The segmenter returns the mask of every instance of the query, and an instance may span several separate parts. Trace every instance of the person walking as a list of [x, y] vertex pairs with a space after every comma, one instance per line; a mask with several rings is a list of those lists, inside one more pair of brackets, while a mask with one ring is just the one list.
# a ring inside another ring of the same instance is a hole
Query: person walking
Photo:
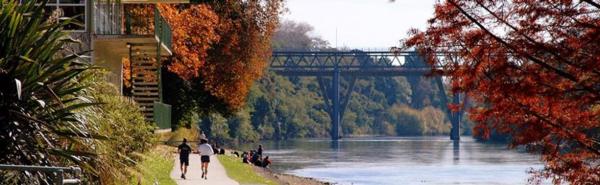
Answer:
[[214, 152], [212, 148], [208, 143], [208, 140], [206, 139], [202, 139], [200, 140], [200, 144], [198, 147], [198, 151], [201, 157], [201, 164], [202, 174], [202, 178], [207, 179], [207, 171], [208, 165], [210, 161], [210, 156], [214, 154]]
[[187, 168], [189, 165], [189, 154], [190, 154], [192, 150], [190, 146], [188, 144], [187, 146], [187, 141], [184, 137], [182, 144], [181, 143], [178, 147], [178, 150], [180, 162], [180, 169], [182, 173], [181, 176], [181, 178], [185, 179], [186, 178], [185, 176], [187, 172]]

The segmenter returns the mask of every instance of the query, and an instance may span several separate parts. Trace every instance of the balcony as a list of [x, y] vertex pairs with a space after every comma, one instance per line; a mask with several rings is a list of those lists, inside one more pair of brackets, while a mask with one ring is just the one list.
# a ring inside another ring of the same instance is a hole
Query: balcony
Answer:
[[[171, 40], [172, 35], [170, 26], [160, 14], [158, 10], [155, 6], [146, 4], [128, 4], [103, 1], [96, 1], [93, 5], [94, 7], [93, 26], [96, 39], [100, 45], [95, 45], [103, 47], [105, 44], [112, 49], [122, 48], [127, 49], [128, 44], [133, 43], [139, 43], [148, 44], [155, 43], [161, 46], [160, 55], [172, 55]], [[104, 43], [104, 41], [110, 42], [112, 43]]]
[[134, 4], [116, 3], [112, 0], [108, 4], [108, 0], [101, 0], [93, 2], [93, 22], [92, 27], [94, 32], [93, 47], [93, 62], [107, 68], [114, 76], [120, 77], [110, 81], [119, 87], [122, 87], [122, 81], [121, 77], [123, 73], [122, 60], [131, 56], [132, 53], [141, 52], [149, 56], [153, 56], [159, 58], [171, 55], [171, 32], [170, 27], [154, 6], [150, 4]]

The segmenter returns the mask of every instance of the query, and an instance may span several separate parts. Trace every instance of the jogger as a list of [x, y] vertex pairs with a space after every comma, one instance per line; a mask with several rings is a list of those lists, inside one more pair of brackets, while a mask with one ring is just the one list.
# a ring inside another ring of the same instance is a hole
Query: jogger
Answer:
[[186, 178], [185, 176], [187, 172], [187, 168], [189, 165], [189, 154], [190, 154], [192, 150], [190, 146], [188, 144], [187, 146], [187, 141], [184, 137], [182, 144], [181, 143], [178, 147], [178, 150], [180, 162], [181, 178], [185, 179]]
[[202, 174], [202, 178], [207, 179], [207, 175], [208, 171], [207, 172], [209, 161], [210, 163], [210, 156], [214, 154], [214, 152], [212, 148], [208, 143], [208, 140], [206, 139], [202, 139], [200, 140], [200, 144], [198, 147], [198, 151], [201, 157], [201, 164]]

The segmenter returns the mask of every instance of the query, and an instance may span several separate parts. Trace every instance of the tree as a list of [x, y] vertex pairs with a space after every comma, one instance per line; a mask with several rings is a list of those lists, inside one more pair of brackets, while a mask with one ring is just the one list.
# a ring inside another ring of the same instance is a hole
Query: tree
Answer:
[[233, 111], [240, 109], [244, 105], [247, 94], [254, 80], [261, 76], [266, 64], [267, 59], [270, 55], [270, 39], [275, 27], [278, 23], [278, 17], [282, 4], [280, 0], [248, 1], [240, 1], [228, 0], [226, 1], [207, 1], [200, 4], [184, 5], [175, 5], [159, 4], [161, 14], [166, 17], [173, 30], [175, 60], [169, 64], [169, 70], [177, 74], [186, 80], [201, 79], [196, 81], [202, 83], [202, 87], [213, 96], [222, 101]]
[[316, 36], [312, 36], [314, 29], [311, 25], [301, 22], [297, 22], [286, 20], [281, 23], [273, 36], [272, 47], [280, 49], [305, 50], [327, 48], [329, 44], [328, 42]]
[[[466, 92], [470, 99], [477, 101], [479, 105], [469, 110], [471, 119], [477, 122], [474, 133], [485, 137], [489, 136], [491, 130], [511, 135], [511, 147], [523, 145], [530, 146], [531, 151], [540, 152], [546, 168], [535, 173], [533, 183], [543, 178], [551, 178], [556, 185], [566, 181], [573, 184], [600, 184], [600, 135], [598, 131], [600, 126], [600, 53], [600, 23], [599, 4], [591, 0], [537, 1], [525, 0], [515, 1], [479, 0], [475, 1], [449, 0], [435, 5], [435, 15], [429, 22], [427, 30], [423, 32], [411, 30], [412, 37], [405, 42], [407, 47], [415, 46], [426, 57], [430, 65], [439, 64], [443, 65], [443, 71], [435, 71], [449, 75], [452, 82], [452, 92]], [[445, 57], [436, 57], [436, 53], [445, 53]]]
[[174, 52], [174, 56], [168, 65], [168, 69], [182, 77], [184, 79], [188, 80], [199, 76], [199, 71], [201, 67], [205, 65], [208, 50], [214, 42], [218, 42], [220, 37], [215, 31], [219, 23], [219, 18], [211, 8], [205, 4], [192, 5], [185, 7], [167, 4], [159, 4], [161, 15], [165, 17], [171, 26], [173, 37], [172, 45]]
[[222, 99], [231, 107], [235, 109], [239, 109], [244, 105], [247, 94], [254, 81], [261, 76], [267, 65], [267, 61], [271, 53], [270, 46], [272, 34], [278, 23], [278, 17], [282, 4], [281, 0], [251, 1], [216, 1], [211, 4], [215, 11], [220, 17], [221, 24], [217, 29], [221, 36], [221, 42], [215, 44], [209, 52], [209, 56], [207, 65], [201, 73], [204, 80], [204, 85], [213, 95]]

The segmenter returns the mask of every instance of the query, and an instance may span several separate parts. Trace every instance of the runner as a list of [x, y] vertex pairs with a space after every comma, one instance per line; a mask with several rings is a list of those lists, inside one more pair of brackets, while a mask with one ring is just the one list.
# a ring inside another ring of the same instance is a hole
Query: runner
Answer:
[[208, 165], [210, 161], [210, 156], [214, 154], [214, 152], [212, 148], [208, 143], [208, 140], [206, 139], [202, 139], [200, 140], [200, 144], [198, 147], [198, 151], [201, 157], [201, 168], [203, 173], [202, 174], [202, 178], [207, 179], [207, 173]]
[[187, 141], [184, 137], [182, 144], [181, 143], [178, 147], [178, 150], [180, 162], [180, 167], [182, 174], [181, 173], [181, 178], [185, 179], [186, 178], [185, 175], [187, 172], [187, 168], [189, 165], [189, 154], [190, 154], [192, 150], [190, 146], [188, 144], [187, 146]]

